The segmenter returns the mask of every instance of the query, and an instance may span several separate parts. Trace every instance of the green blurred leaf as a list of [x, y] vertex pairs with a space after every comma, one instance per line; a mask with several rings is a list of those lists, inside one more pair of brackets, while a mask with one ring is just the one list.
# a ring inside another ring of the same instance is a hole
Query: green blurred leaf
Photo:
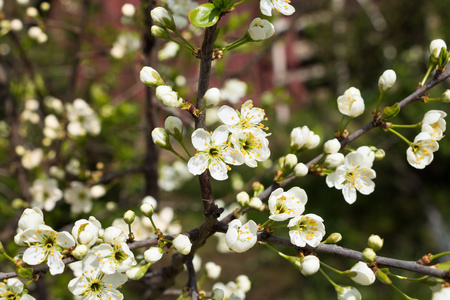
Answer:
[[234, 4], [234, 0], [213, 0], [213, 3], [214, 5], [219, 11], [224, 12], [229, 10]]
[[439, 263], [435, 265], [439, 270], [441, 270], [445, 271], [450, 270], [450, 261], [447, 262]]
[[219, 18], [220, 11], [211, 3], [207, 3], [199, 6], [191, 10], [189, 14], [189, 19], [192, 24], [197, 27], [209, 27], [213, 25], [218, 22]]

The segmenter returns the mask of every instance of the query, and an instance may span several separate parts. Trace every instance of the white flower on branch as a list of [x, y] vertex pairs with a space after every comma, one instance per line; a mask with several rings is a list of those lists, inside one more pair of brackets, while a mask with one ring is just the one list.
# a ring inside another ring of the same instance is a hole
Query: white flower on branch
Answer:
[[421, 131], [429, 134], [433, 140], [439, 141], [444, 137], [443, 133], [446, 129], [446, 121], [443, 119], [448, 115], [444, 111], [438, 110], [429, 110], [425, 115], [422, 121], [422, 126]]
[[95, 254], [100, 260], [99, 266], [100, 270], [106, 274], [113, 274], [117, 271], [121, 272], [125, 272], [132, 266], [136, 265], [136, 261], [133, 254], [126, 243], [122, 242], [117, 244], [111, 244], [103, 243], [97, 246], [92, 249]]
[[15, 278], [10, 278], [1, 282], [0, 283], [0, 295], [1, 299], [13, 299], [30, 300], [34, 300], [35, 298], [29, 295], [27, 291], [25, 289], [24, 291], [24, 286], [23, 284], [19, 279]]
[[74, 100], [74, 102], [66, 104], [67, 116], [69, 123], [67, 127], [69, 134], [75, 137], [81, 136], [85, 136], [87, 134], [94, 136], [98, 135], [101, 131], [101, 127], [99, 119], [97, 115], [91, 107], [87, 104], [85, 100], [79, 98]]
[[91, 216], [89, 220], [83, 219], [77, 220], [74, 225], [72, 229], [72, 236], [76, 239], [77, 244], [82, 244], [88, 247], [92, 247], [97, 241], [100, 229], [101, 229], [101, 224], [95, 217]]
[[385, 92], [391, 88], [393, 86], [397, 79], [395, 71], [389, 69], [385, 71], [384, 72], [379, 78], [378, 85], [380, 92]]
[[245, 96], [247, 88], [247, 83], [244, 82], [234, 78], [225, 81], [224, 85], [220, 91], [221, 93], [221, 97], [223, 100], [227, 100], [233, 104], [237, 104], [240, 100], [241, 98]]
[[320, 261], [318, 257], [314, 255], [307, 255], [302, 259], [301, 266], [301, 273], [305, 276], [310, 276], [316, 273], [320, 268]]
[[355, 272], [357, 276], [351, 277], [353, 281], [361, 285], [366, 285], [364, 286], [370, 285], [374, 282], [376, 278], [374, 272], [368, 267], [366, 263], [360, 261], [351, 268], [350, 271]]
[[65, 201], [71, 205], [71, 213], [78, 214], [82, 212], [89, 213], [92, 207], [92, 202], [91, 198], [90, 189], [82, 183], [77, 181], [72, 181], [69, 188], [64, 191], [64, 195]]
[[19, 238], [20, 244], [24, 243], [30, 247], [25, 250], [23, 257], [23, 261], [30, 265], [37, 265], [45, 261], [47, 261], [51, 275], [61, 274], [64, 270], [64, 264], [62, 261], [62, 250], [75, 246], [75, 239], [67, 232], [57, 232], [50, 227], [42, 224], [35, 228], [31, 228], [26, 230], [21, 233]]
[[144, 257], [146, 261], [150, 263], [154, 263], [158, 261], [162, 258], [163, 254], [163, 250], [159, 247], [152, 247], [150, 248], [144, 252]]
[[407, 156], [407, 160], [409, 164], [415, 168], [419, 169], [423, 169], [433, 161], [434, 156], [433, 152], [437, 151], [439, 149], [439, 145], [429, 134], [425, 132], [420, 132], [415, 138], [413, 144], [409, 146], [406, 152]]
[[356, 190], [365, 195], [372, 193], [374, 191], [375, 185], [372, 179], [376, 178], [376, 172], [371, 169], [373, 161], [370, 156], [363, 154], [362, 151], [356, 151], [348, 154], [344, 160], [344, 164], [336, 168], [336, 172], [329, 174], [326, 178], [326, 182], [329, 187], [334, 187], [337, 189], [342, 191], [345, 201], [351, 204], [355, 202], [357, 197]]
[[230, 250], [239, 253], [246, 251], [255, 245], [257, 241], [257, 235], [256, 237], [257, 230], [257, 226], [255, 222], [251, 220], [246, 223], [242, 225], [240, 220], [235, 219], [229, 223], [228, 228], [226, 235], [226, 243]]
[[62, 199], [63, 193], [58, 187], [56, 179], [37, 179], [33, 182], [33, 186], [30, 189], [30, 193], [33, 198], [31, 205], [47, 211], [52, 211], [58, 201]]
[[302, 127], [297, 127], [292, 130], [290, 134], [290, 146], [292, 152], [304, 150], [309, 150], [313, 149], [319, 145], [320, 141], [320, 137], [312, 131], [306, 125]]
[[68, 287], [71, 293], [84, 299], [107, 299], [116, 300], [123, 299], [123, 296], [117, 289], [128, 280], [128, 277], [124, 274], [117, 272], [110, 274], [103, 273], [100, 268], [100, 259], [91, 251], [84, 259], [82, 263], [82, 270], [81, 275], [73, 279], [69, 282]]
[[192, 244], [188, 236], [181, 234], [180, 234], [176, 236], [173, 241], [173, 245], [176, 250], [182, 254], [185, 255], [189, 254], [191, 250]]
[[270, 214], [269, 218], [275, 221], [283, 221], [289, 218], [293, 218], [299, 216], [304, 212], [307, 201], [307, 196], [306, 192], [302, 189], [298, 187], [294, 187], [284, 193], [283, 188], [279, 188], [272, 192], [270, 196], [268, 201], [268, 205], [270, 210]]
[[269, 142], [265, 135], [250, 132], [241, 131], [238, 133], [231, 135], [230, 140], [234, 148], [239, 150], [244, 156], [244, 163], [248, 166], [252, 168], [257, 167], [257, 162], [261, 162], [267, 160], [270, 156]]
[[432, 300], [446, 300], [450, 299], [450, 289], [449, 287], [445, 287], [440, 290], [440, 291], [433, 293], [433, 295]]
[[251, 23], [249, 26], [248, 33], [250, 37], [253, 41], [257, 41], [264, 40], [269, 38], [274, 34], [275, 30], [273, 24], [271, 23], [267, 20], [259, 18], [255, 18]]
[[430, 56], [437, 60], [439, 58], [441, 50], [444, 49], [445, 52], [447, 48], [446, 42], [441, 39], [434, 39], [430, 44]]
[[192, 135], [192, 143], [198, 152], [188, 160], [188, 171], [194, 175], [200, 175], [208, 168], [212, 177], [217, 180], [224, 180], [228, 178], [227, 172], [231, 168], [226, 164], [239, 165], [244, 164], [244, 157], [241, 152], [227, 145], [228, 137], [228, 130], [226, 125], [220, 125], [212, 134], [200, 128], [194, 131]]
[[361, 294], [355, 287], [348, 286], [346, 287], [340, 287], [342, 288], [338, 291], [337, 292], [338, 300], [360, 300], [362, 299], [362, 295]]
[[267, 130], [261, 122], [268, 119], [265, 116], [265, 112], [263, 109], [253, 106], [252, 100], [247, 100], [242, 106], [240, 112], [236, 110], [231, 107], [225, 105], [220, 108], [218, 112], [218, 115], [222, 122], [227, 125], [231, 133], [238, 133], [242, 131], [247, 132], [251, 132], [257, 135], [267, 136], [268, 134], [263, 130]]
[[183, 103], [183, 99], [182, 98], [178, 98], [178, 94], [177, 93], [173, 91], [171, 86], [163, 85], [159, 85], [156, 89], [156, 96], [159, 101], [161, 101], [164, 106], [169, 107], [179, 107]]
[[291, 1], [289, 0], [261, 0], [260, 3], [260, 9], [263, 14], [267, 16], [272, 16], [272, 10], [275, 9], [279, 12], [284, 15], [291, 15], [295, 12], [295, 8], [291, 5], [290, 6]]
[[303, 248], [307, 244], [313, 247], [317, 247], [322, 240], [325, 234], [325, 227], [323, 224], [323, 220], [320, 216], [313, 214], [305, 214], [307, 215], [298, 216], [291, 219], [288, 224], [289, 232], [290, 239], [293, 244]]
[[358, 117], [360, 115], [364, 112], [365, 106], [364, 101], [358, 88], [351, 87], [344, 92], [344, 94], [338, 97], [337, 102], [339, 111], [344, 115], [346, 115], [352, 118]]

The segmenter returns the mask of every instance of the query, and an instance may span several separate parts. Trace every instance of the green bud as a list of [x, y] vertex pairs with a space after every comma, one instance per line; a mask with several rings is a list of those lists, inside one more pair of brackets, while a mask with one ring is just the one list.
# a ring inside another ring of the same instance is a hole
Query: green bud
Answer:
[[289, 154], [285, 157], [283, 169], [286, 170], [291, 170], [297, 165], [298, 161], [297, 156], [294, 154]]
[[129, 223], [129, 225], [133, 223], [135, 219], [135, 213], [131, 210], [127, 210], [129, 211], [125, 212], [124, 216], [124, 220], [128, 225]]
[[153, 216], [154, 210], [153, 206], [148, 203], [143, 203], [140, 207], [141, 212], [146, 216], [149, 217]]
[[152, 36], [156, 37], [157, 38], [170, 40], [171, 38], [170, 34], [165, 28], [158, 25], [153, 25], [151, 28], [151, 32]]
[[371, 263], [375, 262], [377, 257], [376, 253], [375, 252], [372, 248], [365, 248], [362, 252], [362, 257], [364, 261], [364, 262]]
[[447, 89], [442, 95], [441, 102], [446, 103], [450, 103], [450, 89]]
[[163, 7], [161, 6], [154, 8], [150, 13], [152, 18], [155, 23], [156, 24], [169, 29], [173, 31], [176, 31], [176, 27], [172, 14]]
[[321, 243], [326, 244], [335, 244], [342, 240], [342, 235], [339, 233], [332, 233], [326, 240]]
[[377, 270], [375, 274], [377, 279], [383, 283], [386, 284], [392, 284], [392, 282], [386, 273], [385, 273], [380, 269], [378, 270]]
[[28, 204], [26, 202], [19, 198], [16, 198], [12, 201], [11, 206], [15, 209], [20, 209], [26, 207], [28, 207]]
[[173, 148], [172, 147], [170, 143], [169, 136], [164, 128], [158, 127], [152, 131], [152, 138], [154, 143], [161, 148], [168, 150]]
[[259, 182], [254, 182], [252, 185], [253, 190], [254, 192], [254, 196], [256, 197], [261, 194], [264, 190], [264, 185]]
[[400, 111], [401, 110], [399, 109], [398, 102], [391, 106], [389, 106], [384, 108], [383, 113], [383, 119], [387, 120], [392, 118], [396, 116]]
[[375, 160], [382, 160], [385, 156], [385, 151], [382, 149], [377, 149], [375, 152]]
[[146, 273], [151, 264], [149, 263], [142, 266], [134, 266], [132, 267], [128, 270], [126, 272], [127, 277], [132, 280], [140, 280]]
[[378, 251], [382, 248], [384, 240], [379, 236], [377, 235], [372, 234], [369, 238], [368, 241], [368, 246], [374, 250], [374, 251]]
[[449, 60], [449, 55], [447, 51], [442, 49], [439, 56], [438, 60], [438, 64], [437, 64], [439, 69], [441, 70], [445, 67]]

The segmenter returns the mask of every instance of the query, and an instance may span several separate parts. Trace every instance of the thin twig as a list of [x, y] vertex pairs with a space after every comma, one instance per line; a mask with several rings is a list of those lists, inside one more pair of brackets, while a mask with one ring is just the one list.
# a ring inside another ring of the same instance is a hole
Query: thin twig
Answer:
[[191, 259], [185, 262], [186, 268], [187, 266], [188, 276], [188, 284], [187, 284], [190, 289], [191, 299], [196, 300], [194, 299], [199, 299], [199, 294], [197, 284], [196, 275], [194, 267]]

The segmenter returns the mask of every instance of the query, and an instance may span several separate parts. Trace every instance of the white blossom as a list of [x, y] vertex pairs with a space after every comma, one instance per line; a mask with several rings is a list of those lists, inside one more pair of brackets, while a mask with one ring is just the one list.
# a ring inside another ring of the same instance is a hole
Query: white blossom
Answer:
[[38, 148], [31, 150], [26, 150], [21, 159], [21, 162], [24, 168], [29, 170], [33, 169], [38, 166], [41, 162], [44, 154], [42, 149]]
[[328, 141], [324, 143], [324, 152], [327, 154], [334, 154], [338, 152], [340, 150], [341, 146], [340, 142], [335, 138], [333, 139]]
[[302, 189], [298, 187], [294, 187], [284, 193], [283, 188], [279, 188], [272, 192], [270, 196], [268, 201], [268, 205], [270, 210], [270, 214], [269, 218], [275, 221], [283, 221], [289, 218], [300, 216], [304, 212], [305, 206], [307, 202], [307, 196], [306, 192]]
[[77, 244], [83, 244], [88, 247], [92, 247], [97, 241], [100, 229], [101, 229], [101, 225], [99, 221], [95, 217], [91, 216], [89, 220], [83, 219], [77, 220], [74, 225], [72, 229], [72, 236], [76, 239]]
[[158, 72], [154, 69], [148, 66], [145, 66], [141, 69], [140, 74], [140, 78], [141, 82], [148, 86], [152, 87], [156, 87], [160, 85], [164, 85], [164, 82]]
[[174, 116], [170, 116], [166, 118], [165, 123], [165, 129], [167, 133], [173, 136], [177, 139], [181, 139], [183, 130], [183, 125], [182, 121], [178, 118]]
[[360, 292], [354, 287], [348, 286], [349, 287], [344, 287], [339, 291], [338, 292], [338, 300], [361, 300], [362, 298], [362, 296]]
[[92, 250], [99, 259], [100, 260], [99, 265], [100, 270], [106, 274], [113, 274], [117, 271], [121, 272], [125, 272], [132, 266], [137, 264], [133, 254], [126, 243], [122, 241], [122, 243], [115, 244], [111, 245], [112, 244], [103, 243], [93, 248]]
[[133, 4], [127, 3], [126, 3], [122, 6], [121, 10], [123, 15], [127, 17], [133, 17], [135, 14], [136, 10]]
[[366, 285], [364, 286], [370, 285], [374, 282], [376, 278], [374, 272], [368, 267], [366, 263], [359, 261], [358, 263], [353, 266], [349, 271], [356, 272], [356, 276], [350, 278], [352, 279], [352, 280], [361, 285]]
[[291, 5], [290, 6], [291, 1], [289, 0], [261, 0], [260, 3], [260, 9], [263, 14], [267, 16], [272, 16], [272, 9], [276, 9], [279, 12], [284, 15], [291, 15], [295, 12], [295, 8]]
[[240, 151], [244, 157], [244, 163], [248, 166], [252, 168], [257, 167], [257, 162], [261, 162], [267, 160], [270, 156], [269, 142], [265, 135], [261, 134], [257, 131], [257, 133], [252, 132], [241, 131], [231, 135], [230, 140], [234, 148]]
[[429, 134], [433, 140], [439, 141], [444, 137], [443, 133], [446, 129], [446, 121], [443, 119], [448, 115], [444, 111], [438, 110], [429, 110], [425, 115], [422, 121], [422, 126], [421, 131]]
[[343, 164], [345, 158], [343, 154], [341, 153], [333, 153], [335, 154], [330, 154], [326, 156], [324, 163], [324, 164], [327, 168], [334, 169], [339, 166]]
[[190, 0], [168, 0], [167, 3], [168, 7], [172, 12], [174, 21], [178, 29], [179, 28], [185, 28], [188, 23], [188, 15], [190, 11], [199, 5], [198, 2]]
[[61, 274], [64, 270], [64, 264], [62, 260], [62, 256], [61, 251], [67, 248], [75, 246], [75, 241], [69, 233], [64, 231], [58, 233], [49, 226], [41, 224], [36, 228], [30, 228], [23, 231], [20, 235], [20, 242], [30, 246], [26, 249], [23, 255], [23, 261], [30, 265], [37, 265], [45, 261], [47, 261], [51, 275]]
[[22, 246], [26, 246], [26, 244], [20, 241], [20, 234], [24, 231], [31, 228], [38, 228], [40, 224], [44, 224], [43, 214], [40, 208], [35, 207], [33, 208], [26, 208], [23, 212], [18, 222], [18, 226], [17, 233], [14, 238], [14, 241], [17, 245]]
[[290, 239], [293, 244], [303, 248], [307, 244], [312, 247], [317, 247], [322, 240], [325, 234], [325, 228], [323, 224], [323, 220], [320, 216], [313, 214], [305, 214], [307, 215], [297, 216], [291, 219], [288, 224], [289, 232]]
[[302, 267], [301, 273], [305, 276], [310, 276], [316, 273], [320, 268], [320, 261], [318, 257], [314, 255], [308, 255], [304, 257], [301, 263], [301, 267]]
[[294, 173], [296, 177], [303, 177], [307, 175], [309, 170], [307, 166], [303, 163], [298, 163], [294, 168]]
[[306, 149], [310, 150], [315, 148], [320, 142], [320, 137], [312, 131], [305, 125], [306, 126], [301, 127], [297, 127], [292, 130], [290, 136], [290, 146], [292, 150], [293, 151], [297, 151], [301, 150]]
[[116, 300], [123, 299], [123, 296], [117, 289], [128, 280], [128, 277], [124, 274], [117, 272], [110, 274], [103, 273], [100, 268], [100, 259], [91, 251], [85, 258], [82, 263], [82, 270], [81, 275], [71, 280], [68, 285], [70, 292], [77, 296], [83, 297], [83, 299], [107, 299]]
[[188, 171], [194, 175], [200, 175], [208, 168], [212, 177], [217, 180], [224, 180], [228, 178], [227, 174], [229, 167], [227, 164], [240, 165], [244, 163], [244, 157], [241, 152], [227, 145], [228, 135], [228, 130], [226, 125], [219, 126], [212, 134], [200, 128], [194, 131], [192, 135], [192, 144], [197, 150], [196, 154], [192, 156], [188, 162]]
[[188, 236], [181, 234], [180, 234], [176, 236], [173, 241], [173, 245], [176, 250], [182, 254], [185, 255], [189, 254], [191, 250], [192, 244]]
[[240, 100], [241, 98], [245, 96], [247, 88], [247, 84], [243, 81], [238, 80], [238, 79], [233, 78], [231, 79], [226, 80], [221, 90], [220, 89], [221, 95], [221, 99], [226, 100], [227, 100], [233, 104], [237, 104]]
[[144, 252], [144, 257], [146, 261], [150, 263], [154, 263], [158, 261], [162, 258], [163, 254], [163, 252], [161, 248], [159, 247], [152, 247], [150, 248]]
[[257, 235], [256, 237], [257, 230], [257, 226], [255, 222], [251, 220], [246, 223], [242, 225], [241, 220], [235, 219], [228, 224], [228, 229], [226, 233], [226, 243], [230, 250], [238, 253], [245, 252], [256, 244], [257, 240]]
[[441, 39], [434, 39], [430, 44], [430, 54], [434, 59], [438, 59], [440, 55], [442, 49], [443, 47], [445, 51], [447, 50], [447, 46], [445, 42]]
[[203, 96], [204, 103], [206, 107], [211, 108], [217, 106], [221, 99], [221, 93], [219, 89], [217, 88], [209, 88], [205, 93], [204, 98]]
[[260, 135], [265, 136], [269, 135], [263, 130], [267, 130], [261, 122], [267, 120], [265, 116], [265, 112], [263, 109], [253, 106], [252, 100], [248, 100], [241, 106], [241, 110], [240, 112], [226, 105], [223, 106], [219, 109], [218, 114], [219, 117], [224, 124], [228, 125], [228, 129], [233, 133], [246, 132], [251, 132], [256, 135]]
[[259, 18], [255, 18], [251, 23], [247, 32], [253, 41], [257, 41], [264, 40], [269, 38], [274, 34], [275, 30], [273, 24], [268, 21], [269, 20]]
[[220, 265], [218, 265], [213, 262], [207, 262], [205, 265], [205, 270], [208, 278], [212, 279], [216, 279], [220, 276], [221, 270], [222, 269]]
[[179, 107], [183, 102], [182, 98], [178, 98], [178, 94], [177, 93], [173, 91], [171, 86], [163, 85], [161, 85], [156, 88], [156, 96], [159, 101], [161, 101], [164, 106], [171, 107]]
[[64, 191], [64, 195], [65, 201], [71, 205], [71, 213], [78, 214], [82, 212], [89, 213], [92, 207], [91, 195], [90, 194], [90, 189], [82, 183], [77, 181], [72, 181], [69, 188]]
[[425, 132], [420, 132], [415, 138], [413, 144], [409, 146], [406, 152], [407, 156], [407, 160], [409, 164], [415, 168], [419, 169], [423, 169], [432, 162], [434, 157], [433, 153], [439, 149], [439, 145], [429, 134]]
[[19, 279], [15, 278], [10, 278], [6, 280], [6, 279], [2, 282], [0, 282], [0, 295], [1, 299], [13, 299], [30, 300], [34, 300], [35, 298], [26, 293], [29, 291], [25, 290], [24, 289], [24, 285]]
[[450, 299], [450, 289], [449, 287], [445, 287], [443, 288], [437, 292], [433, 293], [432, 300], [446, 300]]
[[63, 193], [58, 187], [57, 181], [54, 179], [37, 179], [33, 182], [33, 186], [29, 189], [33, 199], [31, 206], [38, 207], [47, 211], [52, 211], [58, 201], [62, 199]]
[[155, 23], [156, 24], [174, 31], [175, 30], [176, 30], [174, 19], [172, 15], [165, 8], [161, 6], [159, 6], [151, 10], [151, 17]]
[[98, 135], [101, 131], [101, 127], [99, 119], [97, 115], [91, 107], [87, 104], [85, 100], [79, 98], [74, 100], [74, 102], [66, 104], [67, 116], [69, 123], [67, 126], [68, 133], [75, 137], [84, 136], [87, 134], [94, 136]]
[[251, 288], [251, 282], [247, 275], [240, 275], [236, 277], [235, 282], [239, 290], [244, 291], [242, 292], [247, 293]]
[[212, 290], [218, 289], [223, 291], [223, 297], [222, 299], [234, 300], [238, 300], [238, 299], [242, 300], [245, 299], [245, 292], [239, 289], [236, 283], [232, 281], [231, 281], [226, 284], [226, 285], [220, 282], [215, 283], [212, 287]]
[[364, 112], [365, 106], [364, 101], [359, 90], [357, 88], [351, 87], [344, 92], [344, 94], [338, 97], [337, 102], [339, 111], [344, 115], [346, 115], [352, 118], [358, 117], [360, 115]]
[[180, 48], [179, 44], [176, 43], [172, 41], [168, 41], [158, 52], [158, 59], [161, 61], [176, 57], [177, 53]]
[[391, 88], [394, 84], [396, 81], [396, 75], [395, 71], [389, 69], [385, 71], [384, 72], [379, 78], [378, 85], [379, 89], [381, 92], [385, 92]]
[[374, 191], [375, 185], [372, 179], [376, 178], [376, 172], [371, 169], [373, 160], [368, 156], [360, 152], [356, 151], [348, 154], [344, 160], [344, 164], [336, 168], [336, 171], [330, 174], [326, 178], [326, 182], [329, 187], [334, 187], [342, 191], [345, 201], [351, 204], [356, 201], [356, 190], [365, 195], [372, 193]]

